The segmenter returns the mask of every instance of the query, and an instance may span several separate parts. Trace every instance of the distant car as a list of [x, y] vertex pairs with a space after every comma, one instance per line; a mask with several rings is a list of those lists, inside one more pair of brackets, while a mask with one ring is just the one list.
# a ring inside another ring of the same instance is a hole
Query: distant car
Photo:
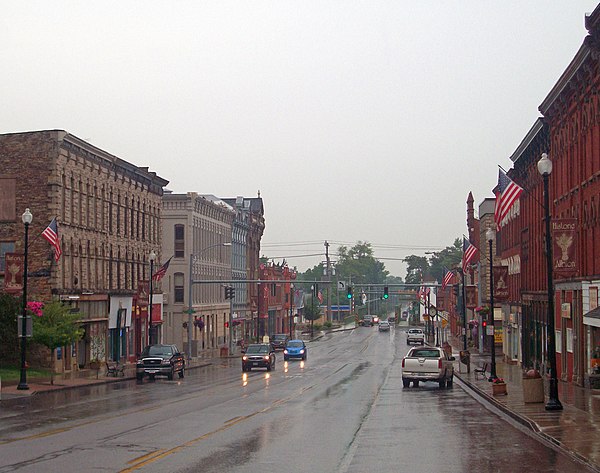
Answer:
[[369, 327], [373, 326], [373, 317], [370, 315], [365, 315], [362, 320], [361, 326]]
[[151, 345], [145, 347], [136, 363], [136, 379], [141, 380], [147, 375], [151, 380], [158, 376], [167, 376], [168, 380], [173, 380], [176, 371], [181, 379], [184, 377], [185, 369], [185, 356], [181, 353], [175, 345], [157, 344]]
[[289, 336], [285, 334], [275, 334], [270, 337], [270, 342], [272, 346], [275, 350], [279, 350], [277, 349], [283, 350], [285, 347], [289, 339]]
[[378, 324], [380, 319], [379, 318], [378, 316], [373, 316], [372, 320], [373, 322], [373, 324]]
[[387, 320], [389, 321], [387, 322], [394, 323], [396, 318], [395, 315], [390, 315]]
[[307, 348], [305, 342], [301, 340], [289, 340], [286, 345], [284, 351], [284, 360], [286, 361], [292, 358], [298, 358], [303, 360], [307, 360]]
[[422, 329], [409, 329], [407, 333], [407, 344], [416, 343], [420, 343], [418, 344], [424, 345], [425, 341], [425, 335]]
[[381, 332], [382, 331], [389, 331], [390, 329], [390, 325], [389, 321], [385, 320], [387, 321], [381, 321], [379, 324], [379, 328], [377, 329]]
[[275, 351], [270, 343], [266, 343], [264, 344], [252, 344], [248, 345], [245, 352], [242, 357], [242, 371], [244, 372], [251, 371], [252, 368], [266, 368], [268, 372], [275, 368], [275, 364], [276, 360], [275, 355]]

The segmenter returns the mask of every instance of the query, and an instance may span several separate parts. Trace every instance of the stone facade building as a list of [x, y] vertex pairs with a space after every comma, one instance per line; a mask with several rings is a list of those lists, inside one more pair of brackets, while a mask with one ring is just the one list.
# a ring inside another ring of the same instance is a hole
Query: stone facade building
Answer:
[[[167, 193], [163, 196], [162, 228], [163, 252], [168, 257], [173, 256], [163, 283], [163, 287], [166, 294], [164, 335], [167, 342], [176, 344], [187, 353], [194, 357], [198, 355], [200, 350], [217, 348], [228, 342], [226, 328], [230, 315], [230, 302], [225, 299], [224, 286], [232, 279], [231, 246], [232, 238], [232, 229], [235, 213], [231, 206], [214, 196], [189, 192], [185, 194]], [[191, 347], [187, 344], [191, 339]]]
[[[71, 305], [73, 311], [80, 312], [85, 334], [82, 340], [73, 346], [58, 350], [54, 368], [62, 372], [87, 366], [92, 359], [134, 359], [147, 339], [147, 299], [137, 300], [141, 282], [149, 279], [148, 255], [153, 250], [160, 255], [160, 217], [163, 188], [168, 182], [147, 169], [138, 167], [61, 130], [0, 134], [0, 252], [0, 260], [4, 261], [5, 253], [23, 253], [24, 229], [20, 215], [29, 207], [34, 218], [29, 230], [29, 259], [28, 300], [61, 300]], [[52, 248], [40, 235], [53, 218], [57, 219], [62, 255], [55, 263]], [[160, 306], [160, 293], [154, 300]]]

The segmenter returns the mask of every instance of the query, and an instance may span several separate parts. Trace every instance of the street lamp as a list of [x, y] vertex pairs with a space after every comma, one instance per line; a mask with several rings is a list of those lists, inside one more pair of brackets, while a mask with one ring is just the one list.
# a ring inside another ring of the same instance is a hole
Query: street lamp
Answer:
[[544, 193], [545, 227], [546, 234], [545, 238], [547, 265], [547, 280], [548, 298], [547, 305], [548, 309], [547, 318], [547, 343], [548, 357], [550, 365], [549, 399], [545, 407], [546, 410], [562, 410], [563, 407], [559, 400], [556, 360], [555, 331], [554, 324], [554, 307], [552, 255], [552, 251], [550, 227], [549, 188], [548, 183], [549, 175], [552, 171], [552, 162], [544, 152], [537, 164], [538, 170], [543, 177]]
[[152, 329], [153, 331], [152, 323], [153, 293], [153, 277], [154, 263], [157, 256], [153, 249], [149, 254], [150, 266], [150, 274], [149, 297], [148, 324], [148, 345], [152, 345]]
[[494, 293], [493, 270], [493, 252], [492, 250], [495, 233], [491, 227], [486, 230], [486, 237], [489, 247], [489, 269], [490, 287], [489, 285], [490, 293], [490, 312], [489, 310], [490, 317], [488, 321], [488, 326], [491, 326], [492, 335], [491, 336], [491, 365], [490, 376], [488, 380], [490, 382], [497, 378], [496, 369], [495, 344], [494, 310]]
[[290, 282], [290, 301], [289, 322], [289, 333], [290, 339], [293, 339], [293, 313], [294, 291], [294, 284]]
[[[230, 242], [224, 242], [212, 245], [211, 245], [202, 249], [196, 254], [190, 253], [189, 270], [188, 293], [188, 315], [187, 334], [188, 338], [187, 355], [188, 362], [193, 357], [191, 356], [192, 350], [191, 346], [192, 342], [192, 322], [194, 310], [193, 309], [193, 293], [192, 289], [193, 285], [193, 273], [192, 269], [195, 258], [199, 258], [201, 254], [210, 249], [217, 247], [227, 247], [233, 244]], [[231, 319], [231, 311], [230, 309], [229, 330], [231, 331], [232, 320]]]
[[20, 381], [17, 387], [18, 390], [28, 390], [29, 388], [26, 381], [26, 367], [27, 323], [27, 290], [28, 268], [28, 230], [33, 218], [29, 208], [26, 208], [25, 212], [22, 215], [22, 223], [23, 221], [25, 231], [24, 236], [24, 263], [23, 286], [23, 303], [21, 321], [21, 358]]

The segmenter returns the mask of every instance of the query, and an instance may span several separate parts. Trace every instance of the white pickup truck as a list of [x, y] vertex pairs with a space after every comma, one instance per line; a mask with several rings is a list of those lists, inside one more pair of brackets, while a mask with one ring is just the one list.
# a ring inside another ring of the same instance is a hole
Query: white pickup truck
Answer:
[[431, 381], [438, 382], [440, 388], [451, 387], [453, 383], [454, 366], [453, 362], [455, 358], [448, 355], [442, 348], [436, 347], [415, 347], [410, 349], [406, 356], [402, 359], [402, 380], [404, 388], [408, 388], [412, 380], [414, 387], [418, 387], [420, 381]]
[[418, 329], [412, 328], [407, 331], [407, 344], [418, 343], [423, 346], [425, 342], [425, 335], [422, 329]]

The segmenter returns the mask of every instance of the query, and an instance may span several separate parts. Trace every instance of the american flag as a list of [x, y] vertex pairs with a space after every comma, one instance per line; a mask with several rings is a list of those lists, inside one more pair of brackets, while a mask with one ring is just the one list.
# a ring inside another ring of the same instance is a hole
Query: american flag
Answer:
[[56, 218], [53, 218], [49, 225], [42, 233], [43, 238], [47, 240], [51, 245], [54, 249], [54, 253], [55, 261], [59, 260], [62, 254], [58, 232], [58, 227], [57, 223]]
[[448, 284], [449, 284], [452, 279], [454, 275], [454, 272], [449, 270], [448, 269], [444, 267], [444, 269], [446, 272], [443, 278], [442, 282], [442, 286], [441, 287], [443, 291]]
[[171, 257], [153, 274], [152, 279], [153, 280], [158, 282], [159, 281], [164, 277], [166, 273], [170, 263], [172, 257]]
[[499, 230], [501, 221], [505, 218], [515, 201], [519, 198], [523, 191], [524, 190], [513, 181], [499, 168], [498, 186], [498, 190], [496, 194], [496, 203], [494, 215], [494, 219]]
[[463, 250], [462, 267], [464, 272], [470, 263], [475, 257], [477, 253], [478, 249], [467, 239], [463, 235]]

